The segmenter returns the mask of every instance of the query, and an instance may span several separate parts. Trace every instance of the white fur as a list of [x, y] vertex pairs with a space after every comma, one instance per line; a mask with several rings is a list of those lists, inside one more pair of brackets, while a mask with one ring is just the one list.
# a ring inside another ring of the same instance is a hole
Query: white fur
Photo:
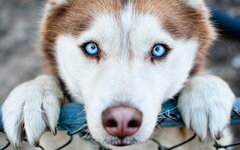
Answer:
[[178, 103], [178, 107], [181, 113], [185, 123], [187, 127], [191, 127], [200, 137], [202, 140], [206, 140], [207, 136], [209, 135], [213, 138], [220, 136], [222, 136], [222, 132], [227, 125], [230, 121], [230, 116], [232, 107], [235, 100], [235, 97], [233, 93], [230, 89], [228, 85], [221, 79], [215, 76], [205, 75], [199, 75], [191, 78], [186, 84], [179, 98]]
[[[63, 99], [63, 95], [59, 87], [60, 87], [58, 80], [51, 76], [43, 75], [31, 81], [22, 84], [15, 88], [8, 97], [4, 103], [2, 109], [4, 128], [7, 134], [9, 139], [13, 145], [18, 146], [21, 142], [23, 140], [22, 133], [25, 129], [27, 137], [30, 144], [36, 144], [40, 138], [42, 134], [48, 126], [54, 133], [56, 127], [59, 116], [60, 108], [60, 104], [59, 99]], [[47, 118], [48, 118], [48, 122], [44, 121], [42, 114], [45, 113]], [[22, 128], [24, 123], [24, 129]]]

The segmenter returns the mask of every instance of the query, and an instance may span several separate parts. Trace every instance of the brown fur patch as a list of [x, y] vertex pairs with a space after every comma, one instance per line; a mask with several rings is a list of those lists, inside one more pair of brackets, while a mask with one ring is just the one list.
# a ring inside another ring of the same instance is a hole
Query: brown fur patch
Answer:
[[65, 5], [60, 6], [52, 8], [43, 21], [41, 33], [42, 36], [41, 41], [41, 50], [43, 65], [43, 69], [45, 73], [52, 74], [58, 76], [54, 54], [54, 46], [56, 39], [59, 35], [68, 34], [75, 36], [79, 35], [83, 31], [84, 31], [91, 26], [91, 21], [93, 20], [93, 16], [102, 13], [112, 13], [116, 15], [119, 13], [122, 5], [121, 1], [115, 1], [97, 0], [99, 1], [91, 0], [73, 0]]
[[90, 26], [93, 19], [93, 15], [105, 13], [111, 13], [117, 16], [120, 12], [123, 7], [130, 1], [132, 2], [136, 12], [139, 13], [149, 13], [158, 16], [165, 29], [176, 39], [181, 38], [187, 38], [185, 39], [195, 38], [200, 41], [200, 45], [196, 59], [196, 63], [191, 72], [191, 74], [195, 74], [201, 70], [204, 65], [206, 53], [208, 48], [212, 42], [215, 37], [215, 33], [213, 28], [211, 24], [207, 18], [205, 18], [203, 13], [195, 9], [190, 7], [181, 1], [179, 0], [96, 0], [72, 0], [66, 5], [55, 7], [49, 12], [43, 24], [42, 29], [42, 38], [41, 45], [43, 60], [43, 67], [46, 73], [52, 74], [58, 76], [58, 73], [56, 67], [54, 55], [54, 46], [56, 38], [60, 35], [65, 34], [71, 34], [75, 36], [79, 35], [81, 32], [86, 30]]
[[202, 69], [205, 64], [207, 51], [212, 42], [216, 37], [215, 31], [211, 23], [200, 10], [197, 10], [189, 6], [183, 2], [178, 0], [160, 0], [162, 1], [156, 0], [135, 0], [134, 8], [140, 12], [137, 13], [149, 13], [158, 16], [164, 28], [176, 39], [181, 38], [185, 38], [187, 39], [194, 38], [201, 42], [199, 47], [195, 65], [191, 71], [191, 75], [198, 73]]

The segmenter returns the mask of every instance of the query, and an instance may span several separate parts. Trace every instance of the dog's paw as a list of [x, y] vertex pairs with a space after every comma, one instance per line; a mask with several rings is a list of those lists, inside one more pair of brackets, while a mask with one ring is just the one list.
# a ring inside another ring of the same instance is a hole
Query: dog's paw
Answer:
[[25, 137], [31, 145], [37, 146], [40, 138], [42, 134], [45, 130], [49, 130], [55, 134], [56, 134], [56, 128], [59, 116], [60, 110], [60, 101], [63, 97], [63, 94], [60, 88], [59, 82], [56, 78], [47, 75], [43, 75], [31, 81], [22, 84], [15, 88], [10, 94], [4, 103], [2, 109], [4, 129], [9, 139], [14, 146], [18, 147]]
[[219, 139], [223, 136], [222, 134], [224, 129], [230, 121], [230, 116], [233, 104], [235, 100], [235, 96], [227, 84], [221, 79], [217, 77], [213, 76], [205, 75], [196, 76], [189, 80], [186, 84], [183, 90], [180, 95], [178, 103], [178, 107], [180, 112], [187, 127], [192, 128], [200, 138], [203, 141], [207, 140], [210, 136], [211, 139]]

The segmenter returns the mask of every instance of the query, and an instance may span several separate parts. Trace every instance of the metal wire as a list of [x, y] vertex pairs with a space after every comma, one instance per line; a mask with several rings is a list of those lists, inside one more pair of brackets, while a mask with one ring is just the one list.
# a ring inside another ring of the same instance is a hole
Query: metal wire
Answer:
[[216, 150], [221, 149], [223, 148], [227, 150], [229, 148], [233, 147], [240, 146], [240, 142], [234, 143], [229, 145], [223, 146], [219, 144], [215, 141], [214, 148], [215, 146]]
[[4, 150], [8, 148], [10, 145], [9, 139], [8, 141], [7, 139], [7, 143], [4, 147], [0, 148], [0, 150]]
[[[158, 150], [173, 150], [182, 146], [190, 142], [195, 139], [197, 135], [195, 133], [193, 136], [185, 141], [182, 142], [169, 148], [166, 147], [160, 144], [160, 142], [155, 139], [152, 138], [148, 140], [150, 140], [157, 144], [158, 146]], [[221, 145], [215, 141], [215, 144], [212, 146], [216, 148], [216, 150], [223, 149], [228, 150], [228, 149], [233, 147], [240, 146], [240, 142], [235, 143], [227, 145]], [[76, 131], [76, 132], [72, 134], [68, 134], [70, 137], [70, 139], [64, 144], [58, 148], [54, 150], [61, 150], [65, 148], [70, 144], [72, 143], [73, 139], [73, 135], [79, 134], [84, 129], [80, 129], [82, 130]], [[94, 142], [94, 144], [99, 146], [99, 150], [111, 150], [103, 146], [96, 142]], [[10, 145], [10, 143], [8, 139], [6, 139], [7, 143], [4, 147], [0, 148], [0, 150], [6, 150]], [[46, 150], [40, 145], [38, 148], [42, 149], [40, 150]], [[92, 139], [84, 139], [88, 141], [94, 140], [93, 141], [95, 140]]]
[[[70, 138], [65, 144], [54, 150], [61, 150], [65, 148], [70, 144], [71, 144], [73, 140], [73, 136], [76, 135], [80, 136], [83, 139], [93, 144], [94, 145], [99, 147], [99, 150], [110, 150], [99, 143], [93, 139], [89, 131], [86, 121], [84, 117], [84, 113], [79, 113], [79, 111], [68, 111], [67, 114], [71, 114], [72, 118], [67, 118], [68, 121], [63, 122], [59, 121], [58, 127], [60, 127], [60, 129], [68, 131], [67, 133], [70, 137]], [[167, 105], [163, 108], [163, 113], [159, 114], [158, 118], [157, 127], [156, 125], [157, 128], [162, 127], [183, 127], [184, 125], [181, 116], [177, 110], [176, 109], [176, 102], [174, 99], [169, 101]], [[160, 142], [155, 139], [149, 139], [158, 145], [158, 150], [173, 150], [182, 146], [190, 142], [196, 138], [196, 134], [195, 133], [192, 137], [176, 145], [169, 148], [164, 146]], [[239, 124], [240, 122], [240, 99], [237, 104], [234, 108], [232, 114], [232, 123]], [[215, 150], [223, 149], [228, 150], [228, 149], [233, 147], [240, 146], [240, 142], [235, 143], [227, 145], [220, 145], [216, 140], [214, 145], [213, 143], [213, 147], [217, 149]], [[10, 146], [10, 142], [7, 138], [6, 140], [7, 144], [1, 148], [0, 149], [1, 150], [5, 150]], [[73, 122], [79, 121], [80, 118], [81, 125], [74, 126], [72, 125], [76, 125]], [[84, 108], [82, 107], [77, 107], [74, 109], [78, 110]], [[40, 145], [38, 148], [42, 150], [44, 150], [44, 148]], [[73, 107], [67, 107], [69, 108], [64, 110], [68, 110]]]
[[61, 150], [66, 147], [70, 144], [71, 144], [71, 143], [73, 140], [73, 136], [71, 134], [70, 137], [69, 141], [60, 147], [55, 150]]
[[239, 118], [240, 116], [240, 112], [239, 112], [235, 110], [232, 111], [235, 113]]
[[[4, 150], [8, 148], [10, 146], [10, 142], [6, 137], [6, 140], [7, 144], [1, 148], [0, 149], [0, 150]], [[2, 131], [0, 131], [1, 133], [5, 133]]]
[[193, 135], [193, 136], [185, 141], [182, 142], [176, 145], [169, 148], [167, 148], [164, 146], [160, 144], [160, 142], [152, 138], [153, 139], [149, 139], [158, 145], [158, 150], [172, 150], [184, 145], [190, 142], [196, 138], [196, 134]]

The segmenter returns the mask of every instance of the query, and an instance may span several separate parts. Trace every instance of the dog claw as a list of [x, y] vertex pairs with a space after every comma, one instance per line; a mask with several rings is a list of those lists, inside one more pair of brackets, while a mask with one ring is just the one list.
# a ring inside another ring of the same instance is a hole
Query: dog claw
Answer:
[[56, 128], [53, 130], [51, 130], [52, 133], [55, 137], [57, 134], [57, 129]]
[[206, 138], [200, 137], [199, 136], [199, 140], [201, 143], [205, 143], [206, 142]]
[[220, 132], [218, 132], [218, 134], [214, 137], [218, 140], [220, 140], [223, 136], [224, 135]]
[[38, 141], [34, 142], [34, 146], [37, 147], [41, 146], [40, 145], [40, 143], [41, 142]]
[[198, 137], [199, 140], [202, 144], [204, 142], [202, 138], [200, 137]]

